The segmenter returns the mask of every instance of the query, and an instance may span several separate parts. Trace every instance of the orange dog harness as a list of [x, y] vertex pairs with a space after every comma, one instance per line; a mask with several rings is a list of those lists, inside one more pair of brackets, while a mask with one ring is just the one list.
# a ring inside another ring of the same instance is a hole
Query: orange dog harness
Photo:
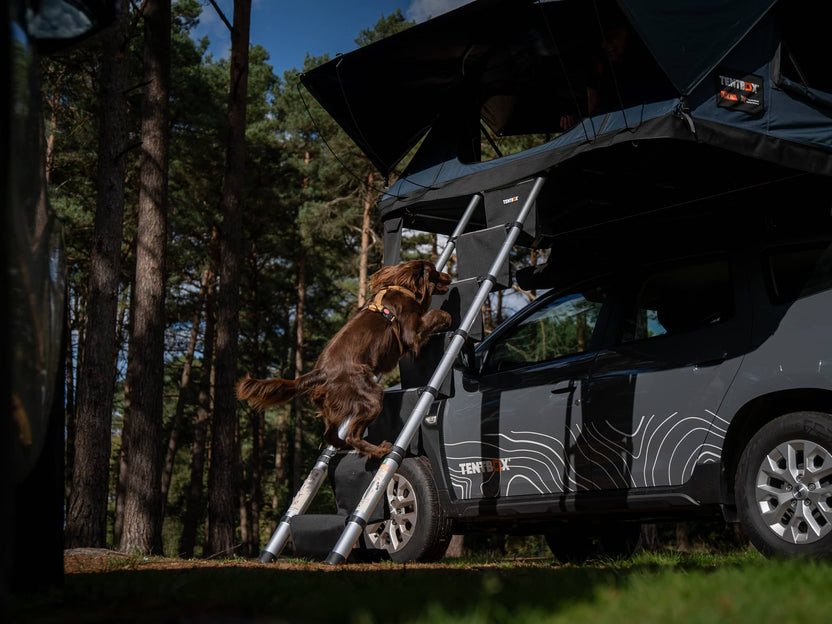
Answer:
[[418, 301], [414, 293], [403, 287], [394, 285], [383, 288], [377, 292], [369, 303], [365, 305], [365, 308], [371, 311], [380, 313], [391, 325], [399, 347], [400, 353], [404, 353], [405, 350], [401, 340], [400, 332], [397, 317], [388, 307], [383, 304], [383, 298], [388, 291], [394, 291], [403, 293]]

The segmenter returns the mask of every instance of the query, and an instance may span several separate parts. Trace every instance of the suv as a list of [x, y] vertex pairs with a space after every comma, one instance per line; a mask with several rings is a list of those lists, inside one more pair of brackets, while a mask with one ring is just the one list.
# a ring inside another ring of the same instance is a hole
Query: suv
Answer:
[[[832, 446], [832, 327], [829, 286], [832, 88], [816, 20], [784, 0], [747, 7], [732, 3], [664, 3], [636, 0], [536, 2], [532, 0], [479, 0], [304, 72], [300, 81], [385, 177], [397, 175], [379, 200], [386, 265], [399, 262], [404, 228], [456, 237], [459, 281], [443, 305], [461, 304], [484, 281], [511, 286], [510, 272], [490, 268], [520, 213], [526, 216], [515, 244], [535, 251], [551, 250], [545, 267], [518, 271], [518, 286], [550, 290], [468, 352], [441, 389], [416, 441], [388, 491], [390, 518], [370, 532], [402, 558], [433, 556], [450, 532], [480, 528], [547, 533], [556, 552], [594, 542], [625, 548], [640, 521], [714, 513], [742, 522], [753, 542], [766, 554], [828, 554], [832, 549], [829, 478]], [[619, 27], [628, 29], [626, 56], [598, 60], [597, 43]], [[388, 392], [390, 422], [408, 413], [418, 389]], [[599, 107], [599, 69], [616, 79], [604, 89], [614, 97]], [[428, 380], [407, 379], [404, 363], [401, 385], [414, 389]], [[386, 97], [378, 98], [375, 80], [387, 76]], [[481, 267], [462, 266], [474, 257], [483, 258]], [[413, 368], [433, 372], [431, 361]]]
[[[483, 530], [544, 534], [555, 555], [564, 560], [601, 550], [620, 555], [634, 548], [642, 521], [719, 517], [740, 522], [754, 545], [766, 555], [828, 555], [832, 550], [832, 241], [827, 223], [824, 234], [743, 236], [743, 232], [727, 233], [720, 243], [692, 233], [695, 246], [673, 239], [664, 251], [653, 234], [619, 237], [630, 244], [612, 252], [619, 260], [598, 271], [582, 267], [569, 278], [556, 278], [557, 259], [517, 274], [524, 286], [549, 289], [509, 319], [456, 362], [451, 390], [435, 404], [388, 490], [386, 515], [367, 527], [369, 543], [389, 550], [394, 561], [441, 558], [451, 534]], [[416, 403], [417, 389], [387, 391], [385, 414], [371, 428], [371, 437], [392, 439]], [[339, 462], [331, 473], [340, 510], [351, 512], [356, 495], [343, 484], [349, 462], [366, 462], [369, 476], [376, 464], [354, 455]]]

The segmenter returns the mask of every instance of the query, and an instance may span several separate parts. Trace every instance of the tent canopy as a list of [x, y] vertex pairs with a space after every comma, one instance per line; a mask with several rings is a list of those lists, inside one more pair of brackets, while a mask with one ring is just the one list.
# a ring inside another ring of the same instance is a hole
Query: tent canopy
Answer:
[[[832, 171], [832, 77], [826, 65], [824, 22], [818, 18], [823, 0], [811, 0], [798, 6], [782, 0], [478, 0], [453, 11], [340, 57], [301, 76], [307, 88], [385, 176], [421, 141], [418, 149], [380, 202], [381, 217], [391, 241], [402, 226], [449, 233], [472, 194], [510, 186], [546, 171], [551, 181], [536, 209], [547, 230], [561, 233], [683, 206], [685, 211], [709, 211], [710, 206], [764, 208], [772, 196], [784, 201], [804, 187], [828, 198]], [[607, 61], [599, 51], [604, 36], [616, 28], [627, 29], [637, 69], [633, 74], [606, 72], [614, 78], [612, 95], [602, 106], [590, 107], [590, 88], [599, 63]], [[480, 147], [485, 137], [523, 135], [537, 142], [527, 149], [483, 162]], [[561, 117], [574, 114], [581, 121], [564, 132]], [[750, 204], [741, 199], [738, 190], [761, 189]], [[472, 228], [487, 226], [484, 214], [477, 214]], [[635, 75], [638, 88], [627, 92], [627, 79]], [[765, 190], [766, 185], [778, 185], [776, 193]]]
[[664, 95], [688, 94], [769, 10], [775, 0], [687, 0], [669, 3], [662, 0], [621, 0], [620, 5], [608, 0], [479, 0], [383, 40], [338, 57], [300, 77], [307, 88], [384, 174], [390, 173], [396, 165], [439, 119], [453, 109], [455, 119], [447, 123], [467, 124], [478, 132], [480, 116], [497, 135], [561, 132], [560, 115], [585, 112], [585, 85], [589, 66], [597, 56], [604, 30], [615, 23], [628, 23], [649, 51], [649, 65], [642, 70], [654, 74]]

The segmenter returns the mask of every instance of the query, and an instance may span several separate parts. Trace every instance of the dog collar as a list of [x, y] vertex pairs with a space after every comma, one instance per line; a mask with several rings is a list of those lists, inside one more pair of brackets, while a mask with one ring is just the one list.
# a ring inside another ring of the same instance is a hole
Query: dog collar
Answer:
[[383, 304], [384, 295], [389, 291], [393, 291], [408, 295], [415, 300], [418, 300], [413, 292], [403, 287], [394, 285], [383, 288], [376, 293], [370, 303], [366, 304], [365, 308], [371, 311], [380, 313], [390, 324], [394, 332], [399, 348], [400, 353], [404, 353], [405, 349], [402, 343], [396, 315], [388, 307]]

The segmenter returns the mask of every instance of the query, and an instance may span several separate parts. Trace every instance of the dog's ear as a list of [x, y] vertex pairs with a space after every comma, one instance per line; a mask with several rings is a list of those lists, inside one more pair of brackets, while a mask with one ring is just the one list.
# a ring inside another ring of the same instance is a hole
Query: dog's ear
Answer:
[[422, 274], [420, 261], [411, 261], [401, 265], [399, 268], [400, 269], [396, 277], [396, 284], [409, 290], [419, 296], [419, 291], [421, 287], [421, 278]]
[[371, 292], [376, 292], [383, 287], [395, 283], [395, 273], [400, 270], [400, 267], [396, 265], [382, 267], [371, 276], [370, 281], [369, 288]]
[[387, 286], [395, 285], [403, 287], [415, 293], [419, 293], [423, 287], [424, 277], [423, 261], [412, 261], [401, 264], [383, 267], [373, 274], [370, 280], [370, 291], [375, 292]]
[[418, 301], [422, 301], [427, 293], [430, 275], [430, 263], [423, 261], [414, 261], [411, 272], [411, 286], [408, 288], [415, 294]]

